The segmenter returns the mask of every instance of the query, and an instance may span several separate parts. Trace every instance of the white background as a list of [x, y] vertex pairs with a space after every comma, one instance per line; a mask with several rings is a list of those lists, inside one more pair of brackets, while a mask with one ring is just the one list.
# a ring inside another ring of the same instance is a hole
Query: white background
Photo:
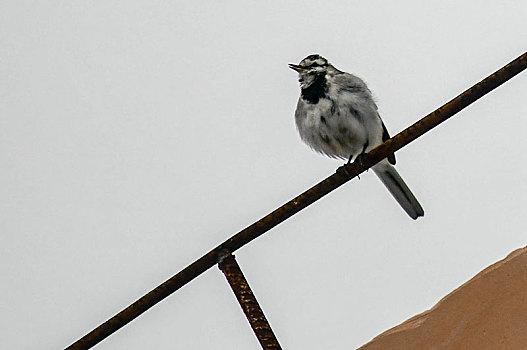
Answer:
[[[374, 92], [383, 118], [392, 136], [526, 51], [526, 1], [304, 1], [292, 2], [202, 1], [5, 1], [0, 2], [0, 279], [0, 349], [57, 349], [66, 347], [226, 239], [335, 171], [341, 162], [318, 156], [299, 141], [293, 117], [299, 90], [296, 73], [286, 67], [313, 53], [323, 54], [338, 68], [362, 77]], [[355, 349], [381, 332], [434, 305], [441, 298], [493, 262], [526, 245], [526, 159], [527, 76], [525, 72], [397, 153], [398, 169], [425, 208], [425, 218], [410, 220], [371, 172], [332, 193], [236, 253], [239, 262], [284, 349]], [[99, 344], [96, 349], [256, 349], [260, 348], [223, 276], [216, 266]]]

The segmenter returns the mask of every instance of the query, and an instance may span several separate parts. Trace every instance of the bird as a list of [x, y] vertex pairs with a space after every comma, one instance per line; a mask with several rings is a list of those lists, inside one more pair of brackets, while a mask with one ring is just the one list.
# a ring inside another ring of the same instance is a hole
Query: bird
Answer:
[[[312, 54], [303, 59], [299, 64], [289, 64], [289, 68], [297, 72], [301, 91], [296, 108], [295, 115], [296, 126], [302, 140], [315, 151], [332, 158], [351, 160], [361, 156], [390, 138], [388, 131], [378, 112], [378, 108], [368, 87], [362, 79], [349, 73], [339, 70], [329, 63], [327, 59], [317, 54]], [[424, 210], [395, 168], [395, 154], [391, 154], [372, 167], [373, 171], [404, 210], [414, 220], [424, 215]]]

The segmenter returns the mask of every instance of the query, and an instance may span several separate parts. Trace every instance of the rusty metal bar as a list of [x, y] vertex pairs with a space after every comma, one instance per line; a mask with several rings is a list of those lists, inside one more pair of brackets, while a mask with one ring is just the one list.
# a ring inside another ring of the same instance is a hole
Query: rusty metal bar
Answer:
[[71, 345], [68, 349], [87, 349], [95, 345], [183, 286], [216, 264], [218, 252], [224, 249], [233, 252], [271, 229], [314, 202], [329, 193], [375, 164], [427, 132], [527, 68], [527, 52], [522, 55], [417, 122], [369, 152], [366, 157], [361, 157], [361, 165], [356, 162], [339, 168], [337, 172], [251, 225], [236, 234], [139, 299]]
[[234, 256], [228, 253], [223, 256], [219, 257], [219, 261], [218, 266], [224, 274], [234, 293], [260, 344], [264, 350], [282, 350], [267, 320], [239, 266]]

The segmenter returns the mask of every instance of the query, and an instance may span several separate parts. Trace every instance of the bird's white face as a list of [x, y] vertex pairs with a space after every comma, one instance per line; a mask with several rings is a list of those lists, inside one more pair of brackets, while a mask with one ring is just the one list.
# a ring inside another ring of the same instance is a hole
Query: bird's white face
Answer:
[[317, 54], [313, 54], [305, 58], [297, 65], [293, 64], [289, 64], [289, 67], [299, 73], [299, 80], [300, 84], [303, 89], [308, 87], [315, 82], [318, 77], [325, 74], [327, 70], [330, 65], [327, 60], [323, 57]]

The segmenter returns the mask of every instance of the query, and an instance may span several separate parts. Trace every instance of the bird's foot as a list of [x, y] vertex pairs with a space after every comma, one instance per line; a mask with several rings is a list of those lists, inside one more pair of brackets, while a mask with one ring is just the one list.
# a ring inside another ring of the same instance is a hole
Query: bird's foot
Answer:
[[[350, 177], [353, 175], [349, 172], [348, 167], [348, 165], [352, 163], [353, 158], [353, 154], [351, 155], [350, 155], [347, 162], [342, 166], [338, 168], [336, 172], [344, 175], [348, 177]], [[358, 174], [357, 176], [359, 179], [360, 181], [360, 177]], [[357, 157], [356, 160], [358, 159]]]
[[348, 169], [349, 162], [346, 163], [338, 168], [337, 167], [336, 173], [344, 176], [350, 178], [352, 177], [352, 175]]
[[[355, 162], [358, 162], [359, 165], [364, 172], [364, 163], [367, 163], [367, 159], [371, 157], [366, 153], [361, 153], [355, 158]], [[366, 169], [367, 172], [370, 169]]]
[[[367, 159], [371, 157], [366, 153], [360, 153], [360, 154], [356, 156], [354, 162], [352, 163], [358, 163], [362, 171], [361, 172], [365, 171], [364, 170], [368, 171], [370, 169], [364, 169], [365, 167], [364, 163], [368, 163]], [[348, 177], [352, 176], [348, 169], [349, 164], [352, 162], [353, 156], [354, 155], [351, 155], [346, 163], [342, 166], [337, 169], [337, 173], [340, 173]], [[360, 175], [357, 175], [357, 177], [360, 181]]]

